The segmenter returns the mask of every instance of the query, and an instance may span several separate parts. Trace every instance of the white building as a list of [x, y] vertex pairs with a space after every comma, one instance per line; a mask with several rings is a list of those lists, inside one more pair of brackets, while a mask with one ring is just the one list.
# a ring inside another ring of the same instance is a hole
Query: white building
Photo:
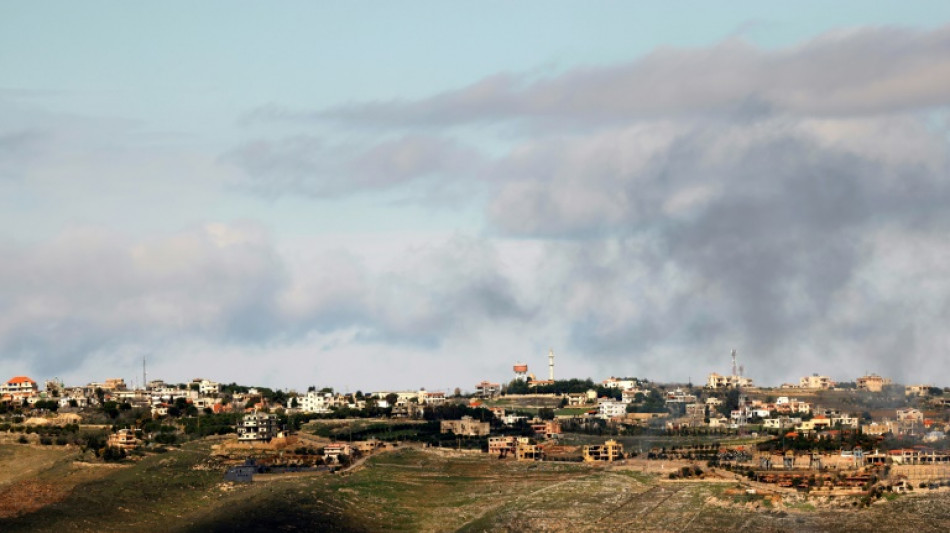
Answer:
[[220, 392], [220, 387], [219, 383], [205, 379], [202, 379], [198, 381], [199, 387], [199, 391], [202, 396], [215, 395]]
[[67, 396], [58, 398], [58, 403], [60, 408], [66, 408], [70, 407], [70, 402], [74, 401], [77, 408], [84, 408], [89, 405], [89, 401], [86, 397], [82, 396]]
[[314, 413], [329, 413], [331, 408], [335, 403], [332, 393], [326, 392], [320, 392], [310, 391], [304, 396], [298, 397], [299, 407], [303, 412]]
[[599, 416], [606, 419], [625, 416], [627, 404], [619, 401], [609, 400], [600, 402], [598, 410], [599, 410]]
[[21, 399], [33, 397], [38, 395], [39, 391], [37, 383], [28, 377], [24, 376], [15, 376], [4, 383], [0, 384], [0, 397], [6, 396], [15, 399]]
[[430, 405], [435, 406], [444, 404], [446, 400], [445, 393], [440, 391], [432, 391], [420, 390], [418, 394], [418, 400], [421, 405]]
[[635, 389], [638, 385], [638, 380], [634, 379], [625, 379], [610, 377], [602, 382], [602, 385], [607, 388], [616, 388], [624, 390], [629, 389]]
[[778, 417], [776, 418], [770, 418], [763, 420], [763, 427], [767, 429], [776, 429], [780, 430], [797, 426], [802, 422], [801, 418], [795, 417]]
[[841, 428], [846, 428], [857, 429], [859, 426], [859, 419], [856, 417], [850, 416], [846, 416], [831, 417], [831, 423], [832, 427], [836, 427], [840, 424]]
[[666, 403], [694, 403], [697, 399], [695, 395], [689, 394], [679, 388], [678, 388], [673, 391], [668, 391], [666, 395]]

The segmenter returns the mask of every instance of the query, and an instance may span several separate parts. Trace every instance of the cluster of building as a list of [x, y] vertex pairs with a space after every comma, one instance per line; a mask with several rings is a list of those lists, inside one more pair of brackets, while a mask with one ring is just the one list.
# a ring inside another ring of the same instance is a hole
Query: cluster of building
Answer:
[[[17, 376], [0, 385], [0, 402], [8, 402], [33, 406], [40, 402], [56, 402], [58, 408], [81, 408], [100, 405], [106, 402], [127, 403], [134, 407], [143, 407], [152, 409], [153, 413], [161, 414], [180, 397], [200, 408], [209, 407], [222, 403], [219, 395], [220, 387], [218, 383], [200, 377], [187, 384], [169, 385], [160, 380], [151, 381], [144, 388], [129, 388], [123, 378], [110, 378], [100, 382], [92, 382], [82, 386], [68, 386], [57, 380], [47, 381], [42, 391], [35, 381], [25, 376]], [[234, 394], [233, 400], [240, 401], [246, 395]]]
[[[785, 394], [773, 400], [754, 399], [747, 393], [761, 392], [738, 364], [733, 350], [731, 374], [710, 373], [702, 390], [687, 386], [658, 389], [634, 378], [611, 377], [600, 383], [601, 388], [617, 391], [607, 397], [598, 397], [597, 389], [561, 395], [567, 406], [587, 408], [586, 416], [618, 423], [662, 425], [671, 430], [702, 427], [736, 429], [752, 425], [770, 431], [812, 436], [839, 429], [858, 429], [870, 435], [903, 434], [921, 435], [932, 441], [942, 439], [949, 428], [915, 407], [896, 409], [893, 418], [879, 415], [876, 420], [861, 419], [855, 414], [821, 407], [795, 397], [795, 389], [803, 393], [836, 389], [840, 385], [828, 376], [815, 374], [802, 377], [797, 385], [783, 384], [779, 389]], [[110, 401], [150, 409], [155, 417], [166, 416], [185, 405], [206, 413], [239, 412], [247, 414], [237, 426], [238, 440], [246, 442], [267, 442], [282, 434], [272, 410], [280, 407], [284, 412], [326, 414], [342, 408], [361, 410], [373, 407], [385, 409], [394, 417], [421, 417], [428, 409], [445, 404], [450, 398], [443, 391], [411, 390], [380, 391], [365, 395], [312, 390], [304, 394], [286, 393], [278, 401], [265, 399], [258, 390], [231, 387], [225, 395], [220, 384], [209, 379], [197, 378], [188, 383], [170, 384], [160, 380], [148, 381], [143, 388], [128, 387], [123, 378], [112, 378], [79, 386], [67, 386], [56, 380], [46, 382], [43, 390], [28, 376], [16, 376], [0, 384], [0, 401], [28, 406], [53, 401], [62, 409], [96, 406]], [[489, 449], [524, 459], [541, 457], [542, 453], [533, 449], [536, 440], [554, 440], [562, 432], [558, 421], [529, 420], [524, 416], [493, 407], [492, 412], [502, 425], [531, 424], [536, 436], [526, 441], [501, 436], [493, 437]], [[442, 421], [442, 432], [465, 436], [489, 436], [492, 430], [490, 422], [464, 419]], [[548, 380], [539, 380], [529, 373], [527, 363], [516, 363], [513, 368], [516, 379], [537, 385], [554, 383], [554, 350], [548, 353]], [[866, 374], [847, 386], [870, 392], [880, 392], [894, 385], [891, 380], [876, 374]], [[501, 384], [486, 380], [475, 384], [474, 396], [488, 399], [501, 395], [503, 388]], [[931, 385], [909, 385], [904, 389], [907, 397], [924, 397], [935, 393]], [[727, 391], [740, 390], [738, 405], [726, 413], [721, 407]], [[125, 448], [135, 444], [135, 434], [115, 435], [115, 446]], [[613, 451], [603, 452], [593, 449], [590, 457], [612, 456]], [[939, 398], [942, 407], [950, 407], [950, 399]], [[640, 409], [649, 396], [651, 410]]]

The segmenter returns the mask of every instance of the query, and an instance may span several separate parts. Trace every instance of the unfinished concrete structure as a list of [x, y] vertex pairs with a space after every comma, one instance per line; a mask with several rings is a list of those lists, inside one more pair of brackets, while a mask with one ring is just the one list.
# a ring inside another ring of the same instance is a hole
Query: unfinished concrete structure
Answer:
[[440, 428], [441, 433], [447, 433], [451, 432], [460, 436], [482, 436], [490, 434], [490, 426], [489, 422], [483, 422], [472, 419], [471, 417], [466, 416], [459, 420], [445, 420], [441, 421]]
[[610, 462], [623, 459], [623, 445], [615, 440], [611, 439], [600, 445], [590, 445], [584, 446], [583, 453], [584, 460], [589, 462], [600, 461]]

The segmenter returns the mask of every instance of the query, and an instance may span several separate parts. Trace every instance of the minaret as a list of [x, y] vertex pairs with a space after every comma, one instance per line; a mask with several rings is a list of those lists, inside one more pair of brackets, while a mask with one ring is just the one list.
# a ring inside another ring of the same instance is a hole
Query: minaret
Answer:
[[554, 380], [554, 354], [553, 349], [549, 349], [549, 380], [553, 382]]

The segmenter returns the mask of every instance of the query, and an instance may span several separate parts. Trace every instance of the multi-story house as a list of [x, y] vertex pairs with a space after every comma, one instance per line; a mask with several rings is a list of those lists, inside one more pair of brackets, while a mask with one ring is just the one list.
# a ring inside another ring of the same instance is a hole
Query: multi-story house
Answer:
[[753, 387], [753, 379], [744, 376], [736, 375], [723, 376], [717, 373], [712, 373], [708, 375], [707, 382], [707, 387], [715, 389], [722, 388], [749, 387]]
[[4, 383], [0, 385], [0, 398], [6, 398], [14, 400], [22, 400], [33, 397], [38, 396], [39, 392], [37, 383], [28, 377], [24, 376], [15, 376]]
[[835, 384], [828, 376], [822, 376], [816, 373], [809, 376], [802, 377], [800, 380], [800, 387], [808, 389], [821, 389], [825, 390], [833, 388]]
[[856, 384], [859, 389], [865, 390], [871, 392], [881, 392], [885, 386], [891, 385], [892, 380], [888, 378], [884, 378], [876, 374], [871, 374], [860, 377], [856, 380]]
[[199, 393], [203, 396], [217, 395], [220, 391], [220, 384], [216, 382], [205, 379], [195, 379], [194, 382], [197, 382], [199, 387]]
[[637, 388], [639, 382], [635, 379], [610, 377], [602, 382], [602, 385], [606, 388], [618, 388], [624, 390]]
[[689, 394], [679, 388], [672, 391], [668, 391], [666, 394], [666, 403], [691, 403], [696, 401], [697, 399], [695, 395]]
[[501, 392], [501, 385], [498, 383], [494, 383], [487, 381], [483, 381], [475, 385], [477, 386], [475, 388], [477, 396], [488, 398], [493, 397]]
[[141, 440], [137, 439], [133, 430], [127, 429], [120, 429], [109, 436], [107, 442], [107, 446], [118, 448], [125, 450], [130, 450], [136, 448], [141, 444]]
[[919, 409], [913, 408], [906, 408], [904, 409], [898, 409], [896, 412], [897, 420], [900, 422], [923, 422], [923, 413]]
[[599, 415], [602, 418], [607, 419], [624, 416], [626, 413], [627, 404], [623, 402], [612, 400], [606, 400], [600, 402], [598, 407]]
[[302, 411], [310, 413], [329, 413], [331, 408], [335, 403], [332, 393], [326, 392], [320, 392], [310, 391], [304, 396], [298, 397], [299, 407]]
[[246, 442], [260, 441], [267, 442], [277, 436], [277, 419], [276, 415], [264, 413], [256, 412], [246, 414], [242, 420], [238, 422], [237, 430], [238, 434], [238, 440]]
[[418, 400], [420, 404], [435, 406], [444, 404], [446, 400], [445, 392], [420, 390], [418, 394]]
[[611, 439], [600, 445], [590, 445], [584, 446], [583, 453], [584, 460], [589, 462], [598, 461], [603, 461], [610, 462], [623, 459], [623, 444]]
[[451, 432], [457, 435], [464, 436], [482, 436], [490, 434], [490, 422], [481, 422], [468, 416], [464, 416], [459, 420], [445, 420], [441, 421], [440, 429], [441, 433], [447, 433]]

